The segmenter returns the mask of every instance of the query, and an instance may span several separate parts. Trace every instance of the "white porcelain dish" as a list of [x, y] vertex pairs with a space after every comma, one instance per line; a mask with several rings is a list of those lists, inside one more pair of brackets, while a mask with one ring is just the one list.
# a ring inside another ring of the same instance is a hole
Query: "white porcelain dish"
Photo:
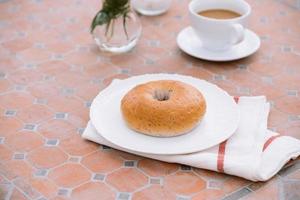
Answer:
[[196, 35], [192, 27], [187, 27], [180, 32], [177, 37], [177, 43], [180, 49], [186, 53], [194, 57], [205, 60], [212, 61], [220, 61], [218, 62], [227, 61], [231, 61], [236, 60], [250, 56], [258, 50], [260, 46], [260, 40], [258, 36], [253, 32], [248, 29], [245, 30], [245, 37], [243, 41], [239, 44], [235, 45], [228, 49], [223, 51], [214, 51], [203, 48], [202, 43]]
[[[192, 153], [206, 149], [218, 144], [227, 139], [232, 135], [237, 128], [239, 120], [239, 111], [237, 105], [229, 94], [215, 85], [206, 81], [187, 76], [170, 74], [149, 74], [129, 78], [124, 80], [116, 80], [96, 97], [91, 105], [90, 116], [92, 122], [98, 132], [107, 140], [116, 145], [132, 151], [150, 154], [160, 154], [167, 155]], [[178, 80], [189, 84], [200, 90], [206, 99], [207, 109], [205, 116], [199, 125], [190, 132], [184, 135], [167, 138], [153, 137], [138, 133], [128, 128], [123, 119], [120, 108], [120, 104], [121, 100], [126, 93], [135, 86], [139, 84], [154, 80], [167, 80]]]

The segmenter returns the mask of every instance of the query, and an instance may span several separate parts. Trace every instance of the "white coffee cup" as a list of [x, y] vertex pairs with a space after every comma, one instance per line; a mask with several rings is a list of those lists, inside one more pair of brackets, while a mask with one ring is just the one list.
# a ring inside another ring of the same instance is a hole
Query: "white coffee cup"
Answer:
[[[244, 37], [247, 20], [251, 12], [251, 8], [249, 4], [243, 0], [192, 0], [189, 5], [189, 12], [190, 16], [191, 24], [196, 34], [201, 41], [204, 48], [214, 51], [222, 51], [226, 50], [235, 45], [243, 41]], [[241, 16], [235, 18], [225, 19], [218, 19], [205, 17], [198, 14], [199, 12], [214, 9], [219, 9], [232, 11], [240, 14]]]

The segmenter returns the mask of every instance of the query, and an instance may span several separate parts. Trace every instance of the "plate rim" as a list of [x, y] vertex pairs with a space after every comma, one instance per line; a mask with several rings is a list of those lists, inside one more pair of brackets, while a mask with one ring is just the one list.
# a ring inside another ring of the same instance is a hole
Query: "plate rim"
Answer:
[[251, 30], [246, 28], [245, 31], [255, 36], [257, 40], [257, 44], [255, 48], [253, 48], [253, 50], [248, 53], [244, 55], [233, 58], [224, 59], [216, 57], [217, 58], [205, 57], [198, 54], [199, 55], [197, 55], [188, 50], [182, 43], [180, 39], [186, 30], [187, 32], [188, 30], [193, 28], [190, 26], [186, 26], [188, 27], [183, 28], [178, 34], [176, 38], [176, 42], [178, 46], [182, 51], [191, 56], [196, 58], [208, 61], [221, 62], [225, 62], [237, 60], [250, 56], [256, 52], [257, 52], [261, 45], [261, 43], [260, 39], [256, 33]]
[[[109, 85], [101, 91], [99, 93], [94, 99], [91, 106], [90, 111], [90, 118], [92, 123], [96, 129], [98, 135], [102, 131], [99, 131], [98, 124], [93, 122], [95, 122], [95, 117], [94, 117], [96, 110], [94, 108], [96, 104], [95, 102], [104, 95], [105, 98], [105, 93], [112, 87], [116, 85], [116, 83], [120, 84], [120, 82], [128, 79], [141, 78], [146, 77], [150, 75], [152, 79], [159, 78], [159, 80], [164, 79], [167, 77], [160, 77], [163, 76], [168, 76], [167, 78], [171, 78], [175, 76], [180, 79], [180, 78], [184, 79], [194, 79], [194, 81], [203, 81], [212, 85], [217, 88], [224, 93], [229, 97], [232, 97], [226, 91], [216, 85], [205, 80], [186, 75], [176, 74], [159, 73], [155, 74], [148, 74], [133, 76], [126, 79], [120, 80], [122, 79], [114, 79], [111, 83], [110, 85]], [[208, 147], [201, 149], [197, 149], [181, 151], [171, 152], [162, 152], [164, 153], [158, 152], [142, 151], [132, 148], [118, 144], [117, 145], [115, 141], [113, 141], [104, 134], [100, 135], [108, 141], [115, 145], [131, 151], [136, 152], [147, 154], [160, 155], [176, 155], [193, 153], [205, 150], [206, 149], [210, 148], [226, 140], [232, 136], [234, 134], [238, 127], [240, 119], [240, 112], [238, 108], [238, 105], [236, 105], [237, 116], [237, 121], [235, 125], [233, 127], [231, 133], [228, 133], [219, 143], [210, 145]], [[146, 136], [144, 137], [152, 137], [150, 136], [144, 135]], [[233, 97], [232, 100], [234, 102]]]

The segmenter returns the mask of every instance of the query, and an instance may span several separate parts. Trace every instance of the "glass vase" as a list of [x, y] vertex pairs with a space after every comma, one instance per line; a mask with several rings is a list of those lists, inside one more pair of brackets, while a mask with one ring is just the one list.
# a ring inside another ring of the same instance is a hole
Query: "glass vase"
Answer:
[[119, 54], [120, 53], [124, 53], [129, 51], [135, 47], [141, 35], [142, 30], [142, 26], [138, 17], [134, 11], [130, 11], [127, 16], [125, 20], [122, 15], [117, 18], [112, 20], [109, 24], [105, 24], [97, 26], [93, 32], [93, 37], [100, 50], [107, 52]]
[[171, 4], [172, 0], [131, 0], [131, 4], [134, 9], [142, 15], [151, 16], [159, 15], [166, 12], [169, 8]]

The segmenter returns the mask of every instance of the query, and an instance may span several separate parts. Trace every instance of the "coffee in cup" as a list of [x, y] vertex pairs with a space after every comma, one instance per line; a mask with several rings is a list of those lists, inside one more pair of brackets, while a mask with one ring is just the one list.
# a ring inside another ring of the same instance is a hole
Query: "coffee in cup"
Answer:
[[236, 18], [241, 16], [242, 15], [238, 13], [230, 10], [218, 9], [208, 9], [210, 10], [206, 10], [198, 12], [199, 15], [210, 18], [217, 19], [229, 19]]
[[249, 4], [243, 0], [192, 0], [189, 5], [189, 10], [191, 25], [194, 31], [202, 43], [202, 46], [207, 49], [213, 51], [222, 51], [226, 50], [244, 40], [244, 32], [247, 22], [247, 20], [251, 12], [251, 8]]

